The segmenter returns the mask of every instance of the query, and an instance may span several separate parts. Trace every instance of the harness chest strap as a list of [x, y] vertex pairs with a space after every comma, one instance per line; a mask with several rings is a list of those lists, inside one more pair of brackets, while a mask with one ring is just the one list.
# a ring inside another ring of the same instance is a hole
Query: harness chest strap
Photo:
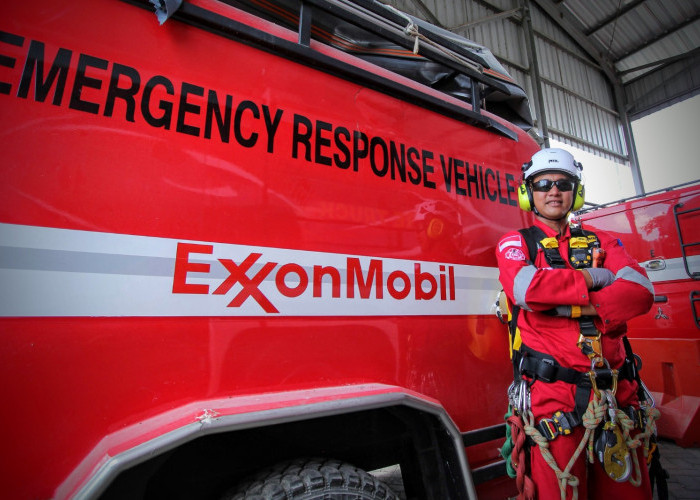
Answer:
[[[568, 259], [571, 266], [575, 269], [582, 269], [589, 268], [594, 265], [596, 258], [595, 251], [600, 249], [600, 243], [595, 233], [581, 229], [573, 225], [570, 229], [571, 236], [569, 240]], [[525, 240], [529, 253], [530, 261], [534, 263], [538, 248], [541, 248], [548, 264], [555, 269], [563, 269], [567, 266], [559, 251], [559, 241], [554, 237], [547, 237], [543, 230], [535, 225], [519, 231]], [[595, 326], [592, 318], [581, 316], [581, 306], [571, 306], [571, 318], [579, 320], [580, 334], [577, 344], [584, 354], [600, 368], [604, 365], [600, 335]]]

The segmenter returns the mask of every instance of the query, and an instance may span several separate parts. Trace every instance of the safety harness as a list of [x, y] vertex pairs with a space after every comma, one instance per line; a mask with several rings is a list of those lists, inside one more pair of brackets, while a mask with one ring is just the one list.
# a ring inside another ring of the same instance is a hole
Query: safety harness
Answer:
[[[538, 380], [547, 383], [562, 381], [576, 385], [574, 412], [557, 412], [553, 416], [538, 423], [538, 428], [547, 439], [551, 440], [561, 434], [565, 435], [570, 434], [573, 427], [580, 425], [590, 399], [591, 390], [616, 390], [618, 380], [636, 380], [641, 383], [636, 362], [638, 358], [634, 356], [627, 336], [622, 336], [626, 354], [623, 366], [618, 370], [611, 369], [603, 359], [600, 344], [600, 332], [596, 329], [593, 319], [572, 311], [572, 317], [577, 319], [580, 327], [579, 348], [591, 361], [591, 372], [582, 372], [561, 366], [552, 356], [534, 350], [522, 343], [517, 326], [520, 307], [513, 304], [509, 326], [515, 381], [525, 376], [531, 380], [531, 384]], [[600, 244], [596, 234], [576, 226], [570, 226], [571, 236], [569, 243], [569, 262], [574, 269], [591, 268], [600, 256]], [[568, 268], [559, 251], [558, 241], [552, 237], [547, 237], [543, 230], [536, 226], [531, 227], [519, 230], [528, 248], [529, 263], [534, 264], [538, 250], [541, 249], [549, 266], [556, 269]], [[635, 423], [643, 427], [642, 417], [634, 414], [634, 409], [625, 409]], [[641, 392], [639, 397], [646, 397]]]
[[[561, 435], [571, 434], [576, 426], [583, 425], [586, 429], [584, 440], [589, 441], [589, 462], [596, 453], [607, 474], [616, 481], [630, 480], [634, 483], [642, 479], [640, 475], [634, 480], [630, 479], [631, 464], [627, 443], [632, 441], [628, 434], [633, 428], [642, 429], [647, 449], [655, 431], [654, 419], [658, 418], [658, 411], [648, 404], [646, 410], [631, 407], [617, 408], [614, 396], [619, 380], [637, 381], [639, 402], [650, 399], [640, 378], [641, 358], [635, 356], [626, 335], [622, 338], [625, 350], [625, 361], [619, 369], [612, 369], [602, 355], [600, 335], [591, 317], [581, 316], [580, 309], [573, 306], [569, 316], [578, 320], [580, 329], [578, 346], [591, 362], [591, 371], [582, 372], [560, 365], [553, 356], [536, 351], [523, 344], [517, 326], [520, 307], [513, 304], [507, 312], [514, 374], [514, 383], [508, 391], [512, 407], [506, 417], [510, 425], [508, 435], [515, 430], [516, 415], [512, 415], [513, 407], [522, 414], [530, 444], [538, 444], [546, 460], [556, 472], [563, 494], [567, 483], [574, 486], [579, 483], [568, 471], [582, 450], [583, 441], [569, 465], [562, 471], [548, 452], [546, 443]], [[539, 381], [545, 383], [562, 381], [576, 386], [574, 411], [569, 412], [557, 411], [550, 417], [535, 423], [529, 410], [529, 387]], [[571, 225], [568, 255], [569, 263], [575, 270], [601, 266], [604, 255], [596, 234]], [[526, 243], [528, 250], [529, 264], [534, 264], [538, 250], [542, 251], [549, 266], [556, 269], [568, 268], [561, 255], [557, 239], [548, 237], [540, 228], [533, 226], [519, 231]], [[652, 465], [656, 464], [660, 470], [654, 473], [658, 480], [665, 479], [665, 472], [660, 468], [657, 452], [655, 461], [648, 455]], [[516, 477], [514, 464], [510, 464], [509, 475]], [[522, 497], [521, 480], [517, 478]], [[509, 460], [506, 449], [501, 452]], [[637, 469], [636, 454], [632, 453]], [[549, 314], [557, 314], [553, 309]], [[595, 394], [591, 400], [591, 390]]]
[[[592, 390], [604, 391], [609, 390], [615, 393], [617, 380], [636, 380], [638, 375], [634, 361], [627, 358], [619, 371], [608, 368], [595, 368], [590, 372], [582, 372], [561, 366], [552, 357], [522, 345], [520, 351], [522, 358], [520, 365], [520, 375], [528, 377], [532, 381], [530, 385], [536, 381], [551, 383], [557, 381], [562, 381], [576, 386], [574, 411], [570, 412], [557, 411], [551, 418], [542, 419], [536, 426], [541, 433], [546, 439], [551, 441], [559, 435], [567, 435], [571, 433], [573, 428], [581, 424], [590, 399], [590, 394]], [[644, 412], [633, 407], [628, 407], [622, 409], [634, 423], [637, 428], [644, 428]]]

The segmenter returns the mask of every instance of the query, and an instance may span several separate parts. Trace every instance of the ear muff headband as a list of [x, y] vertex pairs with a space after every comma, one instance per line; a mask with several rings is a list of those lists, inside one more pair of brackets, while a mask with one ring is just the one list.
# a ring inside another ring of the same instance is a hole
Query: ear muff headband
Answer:
[[528, 162], [523, 164], [521, 168], [523, 175], [523, 181], [520, 185], [518, 189], [518, 204], [521, 210], [528, 212], [532, 211], [534, 206], [534, 202], [532, 192], [529, 188], [525, 179], [526, 175], [525, 176], [526, 172], [533, 164], [532, 160]]

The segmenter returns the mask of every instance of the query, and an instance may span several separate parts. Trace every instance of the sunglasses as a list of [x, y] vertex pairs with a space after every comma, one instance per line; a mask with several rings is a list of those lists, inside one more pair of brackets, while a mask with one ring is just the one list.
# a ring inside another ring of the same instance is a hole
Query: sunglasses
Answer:
[[560, 179], [555, 181], [547, 179], [542, 179], [532, 183], [532, 187], [533, 191], [542, 192], [546, 192], [550, 191], [552, 187], [556, 185], [557, 189], [562, 192], [572, 191], [576, 182], [566, 179]]

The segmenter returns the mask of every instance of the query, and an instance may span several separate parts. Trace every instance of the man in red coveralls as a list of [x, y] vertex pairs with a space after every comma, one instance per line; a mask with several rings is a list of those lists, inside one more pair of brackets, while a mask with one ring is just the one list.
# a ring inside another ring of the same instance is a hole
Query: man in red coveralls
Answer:
[[[644, 270], [627, 253], [619, 240], [601, 232], [594, 233], [605, 256], [597, 267], [572, 266], [571, 248], [572, 230], [567, 221], [570, 212], [582, 206], [581, 166], [569, 152], [552, 148], [538, 151], [523, 168], [523, 182], [520, 193], [520, 207], [535, 214], [535, 225], [548, 239], [548, 246], [557, 248], [561, 260], [558, 267], [547, 260], [555, 258], [540, 245], [532, 263], [526, 240], [518, 230], [504, 235], [499, 242], [496, 251], [502, 285], [511, 304], [520, 308], [517, 320], [524, 358], [530, 368], [520, 372], [530, 384], [530, 403], [535, 422], [545, 435], [551, 430], [549, 448], [559, 468], [563, 471], [584, 436], [585, 429], [576, 415], [576, 398], [585, 390], [586, 404], [593, 395], [592, 384], [585, 387], [586, 372], [592, 371], [592, 360], [580, 347], [583, 317], [601, 334], [597, 344], [609, 373], [611, 368], [621, 370], [615, 394], [617, 407], [633, 413], [639, 409], [637, 385], [633, 375], [624, 376], [628, 362], [622, 338], [626, 331], [626, 321], [649, 310], [653, 302], [653, 288]], [[638, 454], [641, 484], [636, 486], [627, 477], [611, 479], [600, 463], [587, 465], [585, 448], [570, 471], [578, 480], [578, 498], [610, 498], [615, 499], [652, 498], [642, 446], [628, 452]], [[560, 485], [553, 469], [544, 459], [539, 446], [532, 444], [531, 449], [531, 476], [535, 484], [537, 497], [544, 500], [560, 498]], [[573, 487], [566, 487], [567, 497], [571, 499]], [[600, 377], [598, 384], [604, 388], [606, 382]], [[551, 419], [559, 411], [558, 419]]]

